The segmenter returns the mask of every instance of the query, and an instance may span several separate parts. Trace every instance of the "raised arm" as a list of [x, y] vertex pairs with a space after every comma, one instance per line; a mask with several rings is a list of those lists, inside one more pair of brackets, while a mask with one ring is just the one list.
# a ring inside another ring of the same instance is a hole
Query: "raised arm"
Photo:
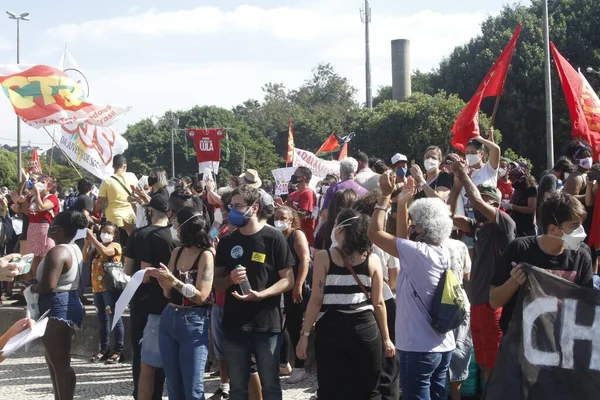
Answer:
[[380, 178], [380, 187], [382, 192], [382, 196], [378, 203], [370, 221], [368, 232], [368, 235], [371, 241], [377, 246], [389, 254], [398, 257], [398, 252], [396, 246], [396, 236], [390, 234], [385, 231], [384, 222], [386, 213], [390, 206], [392, 192], [395, 185], [395, 175], [390, 171], [385, 171]]
[[473, 208], [483, 214], [488, 220], [493, 222], [496, 221], [496, 214], [497, 210], [483, 200], [479, 191], [468, 175], [464, 163], [456, 161], [452, 166], [454, 174], [458, 176], [464, 187], [471, 204]]
[[[499, 146], [491, 140], [487, 140], [480, 136], [476, 136], [474, 139], [482, 143], [489, 151], [489, 161], [491, 166], [494, 170], [498, 170], [501, 153], [501, 150]], [[491, 126], [488, 130], [489, 137], [493, 138], [494, 129]]]

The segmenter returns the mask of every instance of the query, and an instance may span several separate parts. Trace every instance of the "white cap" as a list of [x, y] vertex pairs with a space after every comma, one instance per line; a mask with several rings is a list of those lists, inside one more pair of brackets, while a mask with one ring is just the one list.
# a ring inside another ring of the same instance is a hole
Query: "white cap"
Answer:
[[400, 162], [403, 161], [407, 162], [408, 161], [406, 156], [402, 154], [398, 153], [396, 153], [391, 159], [392, 166], [393, 165], [395, 165]]

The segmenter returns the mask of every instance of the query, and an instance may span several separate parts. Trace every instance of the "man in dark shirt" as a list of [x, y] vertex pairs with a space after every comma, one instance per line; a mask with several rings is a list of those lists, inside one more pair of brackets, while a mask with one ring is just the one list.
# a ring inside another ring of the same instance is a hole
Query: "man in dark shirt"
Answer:
[[[244, 184], [233, 191], [228, 218], [228, 223], [239, 228], [222, 238], [218, 244], [215, 264], [216, 268], [215, 289], [225, 291], [225, 302], [222, 322], [224, 354], [231, 383], [231, 398], [248, 399], [248, 382], [250, 375], [250, 354], [255, 354], [265, 400], [282, 400], [282, 393], [279, 378], [279, 365], [280, 341], [283, 322], [280, 308], [281, 294], [292, 289], [294, 281], [292, 269], [294, 261], [283, 234], [257, 218], [261, 197], [258, 190]], [[247, 294], [243, 294], [240, 284], [245, 281], [250, 285], [251, 289]]]
[[544, 235], [525, 237], [514, 240], [503, 254], [500, 265], [491, 282], [490, 303], [493, 308], [503, 307], [500, 325], [503, 332], [507, 331], [516, 303], [518, 289], [525, 283], [526, 279], [523, 262], [544, 269], [554, 274], [577, 284], [593, 288], [593, 278], [591, 251], [583, 242], [586, 236], [582, 223], [586, 217], [585, 207], [573, 196], [564, 192], [553, 192], [546, 197], [540, 208], [540, 214]]
[[[133, 398], [158, 400], [162, 398], [165, 376], [158, 346], [158, 326], [161, 314], [168, 301], [163, 295], [163, 291], [156, 280], [145, 274], [144, 281], [135, 294], [130, 304], [131, 340], [133, 351], [132, 367], [134, 386]], [[147, 206], [150, 212], [151, 224], [133, 231], [128, 240], [128, 244], [124, 252], [126, 274], [132, 275], [139, 270], [149, 268], [159, 268], [160, 264], [168, 265], [171, 253], [175, 246], [168, 223], [167, 210], [168, 199], [164, 196], [158, 195], [153, 197]]]
[[454, 163], [452, 167], [455, 177], [455, 181], [450, 197], [449, 204], [454, 205], [463, 186], [474, 209], [475, 219], [457, 215], [453, 217], [455, 226], [475, 239], [474, 246], [477, 256], [473, 264], [471, 275], [471, 313], [470, 320], [475, 354], [477, 363], [483, 370], [486, 382], [492, 372], [502, 337], [502, 333], [499, 326], [501, 310], [493, 310], [489, 304], [489, 296], [490, 282], [497, 267], [502, 253], [516, 236], [516, 226], [513, 220], [505, 213], [499, 209], [502, 196], [500, 192], [496, 187], [488, 185], [475, 186], [468, 174], [466, 165], [461, 161]]

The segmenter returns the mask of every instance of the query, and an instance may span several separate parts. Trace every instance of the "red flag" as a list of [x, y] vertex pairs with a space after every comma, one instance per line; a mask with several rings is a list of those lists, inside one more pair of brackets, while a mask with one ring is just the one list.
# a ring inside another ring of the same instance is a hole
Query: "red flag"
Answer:
[[339, 142], [337, 137], [335, 134], [331, 134], [328, 138], [315, 154], [316, 155], [333, 152], [337, 150], [339, 146]]
[[551, 43], [551, 48], [554, 58], [563, 90], [569, 110], [572, 123], [572, 137], [582, 139], [590, 143], [594, 152], [594, 162], [599, 161], [600, 153], [600, 101], [596, 93], [582, 74], [574, 69], [569, 63], [558, 51], [554, 43]]
[[458, 150], [464, 153], [467, 142], [474, 137], [479, 136], [479, 121], [478, 114], [483, 98], [498, 96], [502, 94], [508, 70], [517, 41], [521, 31], [521, 22], [518, 26], [512, 38], [481, 83], [475, 94], [459, 115], [452, 129], [453, 134], [452, 145]]
[[43, 174], [42, 170], [40, 161], [38, 153], [38, 149], [36, 146], [33, 150], [32, 155], [29, 171], [31, 173]]
[[293, 163], [294, 153], [295, 148], [294, 139], [294, 134], [291, 117], [288, 121], [288, 138], [287, 153], [286, 164], [288, 164]]
[[348, 157], [348, 144], [346, 143], [344, 143], [341, 149], [339, 154], [338, 161], [341, 161]]

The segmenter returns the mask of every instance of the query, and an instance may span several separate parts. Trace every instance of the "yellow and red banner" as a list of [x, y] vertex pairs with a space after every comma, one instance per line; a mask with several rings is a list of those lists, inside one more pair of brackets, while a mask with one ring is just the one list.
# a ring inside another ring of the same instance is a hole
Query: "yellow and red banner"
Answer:
[[76, 123], [82, 123], [101, 126], [107, 126], [113, 123], [129, 111], [130, 107], [125, 106], [103, 105], [92, 104], [86, 100], [86, 94], [80, 85], [65, 73], [58, 69], [44, 65], [27, 66], [23, 65], [6, 65], [0, 67], [0, 86], [12, 104], [15, 112], [26, 123], [35, 128], [52, 125], [62, 125]]

